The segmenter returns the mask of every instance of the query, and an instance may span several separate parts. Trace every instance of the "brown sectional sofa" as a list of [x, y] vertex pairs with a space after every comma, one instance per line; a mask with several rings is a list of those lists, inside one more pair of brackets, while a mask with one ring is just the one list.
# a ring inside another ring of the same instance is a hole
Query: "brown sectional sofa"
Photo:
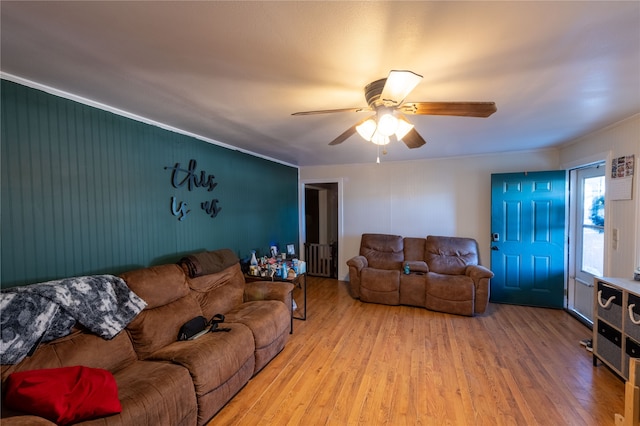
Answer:
[[[121, 275], [129, 287], [148, 304], [121, 333], [109, 341], [85, 331], [76, 330], [70, 335], [40, 345], [34, 354], [15, 365], [2, 365], [3, 395], [7, 377], [13, 372], [80, 365], [109, 370], [115, 378], [122, 407], [122, 413], [82, 422], [83, 425], [204, 425], [256, 374], [283, 349], [292, 330], [291, 315], [291, 293], [294, 285], [288, 283], [256, 282], [245, 284], [239, 262], [219, 272], [192, 278], [177, 264], [160, 265], [128, 272]], [[193, 341], [177, 341], [178, 331], [185, 322], [200, 315], [210, 318], [219, 313], [226, 317], [222, 326], [231, 330], [206, 334]], [[2, 425], [53, 424], [45, 419], [7, 410], [3, 403]]]
[[[432, 310], [455, 314], [471, 316], [484, 313], [488, 304], [490, 291], [489, 282], [494, 274], [488, 269], [479, 264], [477, 243], [474, 239], [457, 237], [429, 236], [425, 238], [404, 237], [396, 235], [380, 234], [362, 234], [359, 254], [348, 261], [349, 271], [349, 291], [352, 296], [365, 302], [393, 305], [407, 305], [423, 307]], [[405, 263], [409, 266], [410, 274], [404, 274]]]

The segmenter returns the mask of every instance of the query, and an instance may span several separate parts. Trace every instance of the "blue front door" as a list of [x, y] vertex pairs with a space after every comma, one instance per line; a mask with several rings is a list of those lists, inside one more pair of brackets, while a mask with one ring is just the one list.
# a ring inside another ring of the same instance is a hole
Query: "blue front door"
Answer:
[[492, 174], [492, 225], [491, 268], [495, 275], [491, 282], [491, 302], [545, 307], [560, 308], [564, 307], [565, 227], [565, 211], [566, 171], [546, 171], [540, 172], [497, 174]]

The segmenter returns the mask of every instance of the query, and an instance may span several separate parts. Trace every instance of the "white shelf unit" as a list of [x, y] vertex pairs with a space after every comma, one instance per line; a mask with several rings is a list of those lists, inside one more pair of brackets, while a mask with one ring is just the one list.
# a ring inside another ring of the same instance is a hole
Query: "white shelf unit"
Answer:
[[605, 364], [625, 380], [629, 378], [629, 358], [640, 358], [640, 282], [629, 279], [610, 277], [595, 277], [594, 282], [595, 289], [594, 296], [594, 307], [595, 319], [593, 331], [593, 362], [595, 367], [598, 359]]

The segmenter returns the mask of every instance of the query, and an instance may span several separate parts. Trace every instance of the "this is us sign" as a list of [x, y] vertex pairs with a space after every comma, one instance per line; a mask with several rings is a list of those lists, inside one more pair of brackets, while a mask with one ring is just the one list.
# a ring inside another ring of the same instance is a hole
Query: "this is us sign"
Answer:
[[[186, 168], [182, 167], [180, 163], [176, 163], [172, 166], [166, 166], [165, 170], [171, 170], [171, 184], [173, 188], [178, 189], [185, 188], [190, 192], [201, 188], [209, 193], [213, 191], [218, 184], [215, 180], [214, 174], [208, 174], [205, 170], [197, 171], [197, 163], [195, 159], [191, 159]], [[173, 195], [171, 198], [171, 214], [176, 217], [179, 221], [183, 221], [191, 211], [186, 202], [178, 200]], [[215, 218], [222, 209], [218, 204], [220, 200], [213, 198], [200, 202], [200, 209], [212, 218]]]

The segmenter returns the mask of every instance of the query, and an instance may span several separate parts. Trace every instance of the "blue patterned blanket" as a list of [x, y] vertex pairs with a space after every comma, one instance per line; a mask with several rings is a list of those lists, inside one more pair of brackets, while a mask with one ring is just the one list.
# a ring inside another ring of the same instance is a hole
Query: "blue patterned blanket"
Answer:
[[46, 342], [70, 334], [72, 328], [77, 322], [92, 332], [106, 339], [111, 339], [127, 326], [146, 306], [146, 302], [130, 290], [121, 278], [111, 275], [96, 275], [71, 278], [5, 289], [0, 292], [0, 364], [16, 364], [24, 358], [41, 342]]

